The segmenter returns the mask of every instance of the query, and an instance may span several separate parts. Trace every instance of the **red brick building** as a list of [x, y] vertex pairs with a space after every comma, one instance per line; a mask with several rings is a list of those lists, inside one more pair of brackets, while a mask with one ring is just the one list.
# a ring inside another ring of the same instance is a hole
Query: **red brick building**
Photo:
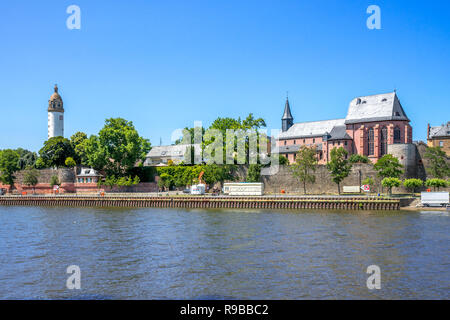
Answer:
[[396, 144], [412, 144], [412, 128], [409, 120], [395, 92], [385, 94], [357, 97], [350, 102], [346, 118], [340, 119], [295, 123], [292, 116], [289, 101], [286, 101], [285, 109], [282, 119], [282, 132], [279, 136], [277, 142], [279, 153], [287, 157], [291, 164], [295, 162], [296, 154], [301, 146], [316, 147], [319, 164], [326, 164], [330, 158], [330, 153], [333, 148], [343, 147], [351, 154], [367, 155], [373, 163], [385, 154], [389, 153], [389, 146]]

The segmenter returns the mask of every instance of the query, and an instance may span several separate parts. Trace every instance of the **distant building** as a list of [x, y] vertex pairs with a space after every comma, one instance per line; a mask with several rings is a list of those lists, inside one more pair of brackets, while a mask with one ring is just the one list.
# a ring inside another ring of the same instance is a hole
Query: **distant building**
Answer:
[[48, 105], [48, 139], [59, 136], [64, 137], [64, 113], [63, 102], [61, 97], [58, 92], [58, 88], [55, 84], [54, 92], [50, 98]]
[[287, 157], [291, 164], [295, 161], [297, 152], [302, 146], [315, 147], [320, 165], [328, 162], [330, 158], [330, 153], [333, 148], [343, 147], [351, 154], [367, 155], [371, 161], [375, 162], [385, 154], [389, 153], [389, 146], [397, 144], [404, 144], [406, 149], [413, 149], [412, 138], [412, 128], [409, 123], [410, 122], [395, 92], [385, 94], [357, 97], [350, 102], [346, 118], [320, 121], [294, 123], [288, 98], [287, 98], [282, 119], [282, 132], [279, 136], [277, 142], [279, 153]]
[[446, 122], [448, 123], [446, 125], [442, 124], [441, 126], [433, 127], [431, 127], [429, 123], [428, 125], [427, 134], [427, 145], [431, 147], [435, 147], [438, 146], [440, 147], [446, 152], [447, 156], [450, 156], [450, 122]]
[[153, 147], [147, 155], [144, 162], [144, 166], [167, 166], [170, 159], [175, 164], [179, 164], [180, 162], [185, 161], [185, 157], [188, 147], [194, 146], [195, 154], [201, 154], [201, 145], [199, 144], [190, 145], [186, 144], [179, 144], [177, 145], [161, 146], [157, 146]]
[[96, 183], [101, 179], [102, 175], [100, 174], [95, 170], [91, 168], [82, 168], [80, 173], [76, 175], [76, 183], [82, 184], [87, 183]]

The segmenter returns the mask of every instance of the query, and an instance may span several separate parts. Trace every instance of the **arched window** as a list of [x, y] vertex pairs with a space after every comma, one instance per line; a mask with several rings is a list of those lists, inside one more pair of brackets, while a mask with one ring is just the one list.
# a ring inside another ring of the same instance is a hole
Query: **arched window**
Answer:
[[401, 131], [399, 127], [395, 127], [394, 130], [394, 143], [401, 143]]
[[370, 156], [374, 155], [374, 129], [372, 128], [370, 128], [368, 132], [368, 138], [367, 136], [368, 146], [368, 155]]
[[385, 155], [387, 152], [387, 128], [385, 127], [384, 126], [381, 130], [381, 156]]

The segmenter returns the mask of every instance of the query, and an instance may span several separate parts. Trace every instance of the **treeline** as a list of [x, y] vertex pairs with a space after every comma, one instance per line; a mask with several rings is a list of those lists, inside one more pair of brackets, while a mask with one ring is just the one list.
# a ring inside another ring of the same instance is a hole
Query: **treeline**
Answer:
[[[446, 180], [450, 175], [450, 170], [445, 152], [439, 147], [429, 147], [424, 156], [429, 162], [429, 171], [434, 178], [423, 181], [419, 179], [407, 179], [403, 181], [399, 179], [404, 173], [403, 168], [398, 159], [390, 154], [387, 154], [380, 158], [373, 166], [379, 178], [381, 178], [381, 185], [388, 189], [389, 194], [392, 194], [392, 188], [401, 186], [402, 185], [413, 192], [417, 189], [423, 186], [431, 187], [437, 189], [449, 186], [450, 182]], [[341, 193], [340, 186], [341, 182], [350, 174], [353, 164], [360, 163], [371, 163], [369, 157], [356, 154], [349, 156], [347, 151], [341, 147], [330, 150], [330, 160], [326, 166], [329, 171], [333, 181], [337, 186], [338, 193]], [[296, 157], [296, 161], [291, 167], [292, 173], [299, 181], [303, 186], [305, 195], [307, 191], [306, 187], [308, 183], [315, 183], [315, 173], [318, 161], [315, 148], [303, 146], [298, 152]], [[367, 177], [361, 182], [373, 187], [374, 183], [373, 177]]]
[[14, 173], [20, 170], [26, 169], [30, 170], [35, 169], [73, 167], [77, 165], [88, 166], [105, 173], [108, 183], [116, 182], [118, 185], [124, 181], [128, 184], [130, 180], [135, 183], [137, 181], [151, 181], [154, 177], [154, 170], [143, 168], [143, 162], [151, 147], [150, 142], [139, 135], [132, 122], [121, 118], [111, 118], [105, 120], [105, 124], [98, 134], [89, 137], [83, 132], [78, 132], [69, 139], [62, 137], [55, 137], [45, 141], [38, 154], [24, 149], [13, 150], [9, 149], [0, 151], [0, 178], [3, 183], [13, 185], [15, 180]]

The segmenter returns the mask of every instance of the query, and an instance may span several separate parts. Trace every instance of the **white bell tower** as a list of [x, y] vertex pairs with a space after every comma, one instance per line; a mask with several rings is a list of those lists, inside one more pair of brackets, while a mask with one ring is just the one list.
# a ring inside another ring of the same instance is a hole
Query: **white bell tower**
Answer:
[[55, 85], [54, 92], [50, 98], [48, 108], [48, 139], [59, 136], [64, 137], [64, 113], [63, 102], [61, 97], [58, 92], [58, 87], [59, 86]]

